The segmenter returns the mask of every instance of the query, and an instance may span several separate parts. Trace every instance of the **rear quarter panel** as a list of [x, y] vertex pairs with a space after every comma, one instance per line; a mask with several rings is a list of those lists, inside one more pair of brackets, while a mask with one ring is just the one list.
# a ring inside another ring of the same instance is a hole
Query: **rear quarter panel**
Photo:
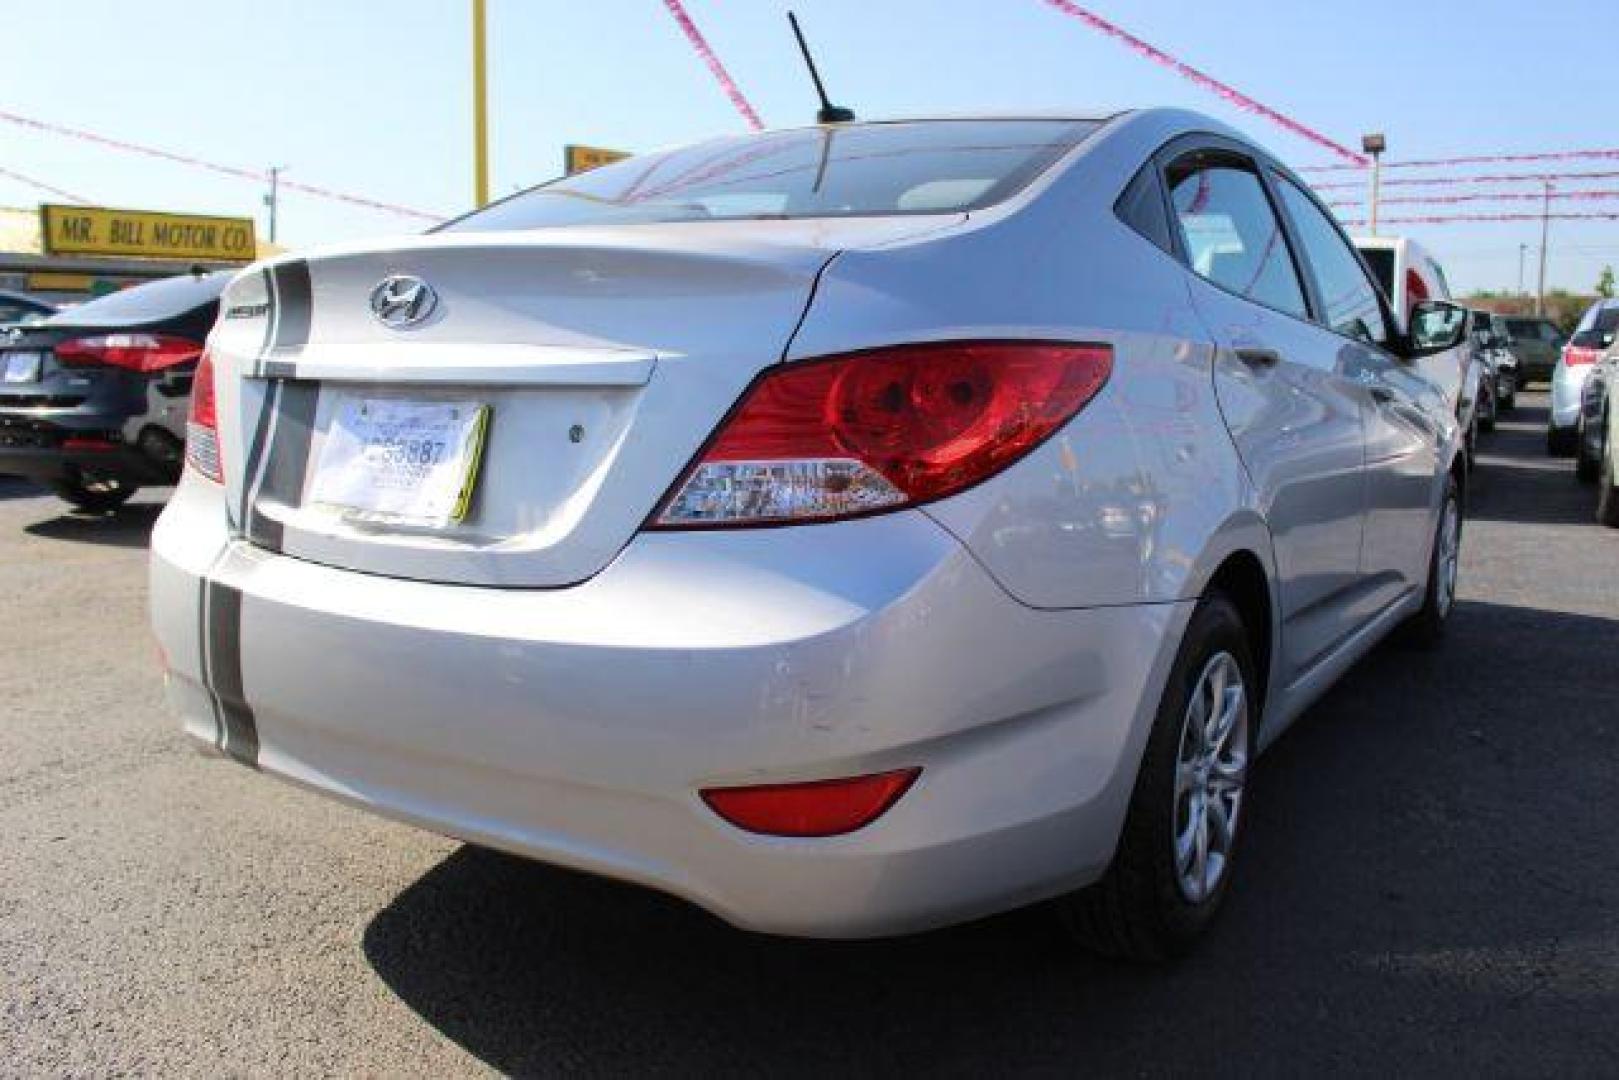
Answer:
[[1190, 307], [1182, 266], [1117, 219], [1112, 204], [1150, 153], [1183, 129], [1174, 114], [1148, 113], [1117, 121], [1021, 197], [975, 216], [964, 231], [883, 251], [844, 253], [828, 267], [788, 358], [805, 358], [900, 342], [978, 338], [1025, 338], [1108, 343], [1115, 351], [1110, 382], [1078, 417], [1026, 458], [984, 484], [926, 507], [928, 513], [966, 543], [1009, 593], [1032, 606], [1056, 608], [1171, 601], [1196, 596], [1228, 550], [1251, 546], [1270, 565], [1270, 545], [1213, 394], [1211, 340]]

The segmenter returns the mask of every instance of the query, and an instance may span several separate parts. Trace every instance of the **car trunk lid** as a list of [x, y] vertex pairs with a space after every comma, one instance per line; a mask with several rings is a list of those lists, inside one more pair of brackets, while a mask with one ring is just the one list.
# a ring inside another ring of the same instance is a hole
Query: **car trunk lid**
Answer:
[[[210, 345], [220, 374], [219, 399], [226, 484], [238, 532], [257, 546], [328, 564], [376, 574], [469, 584], [541, 587], [573, 584], [599, 571], [627, 543], [754, 375], [782, 356], [826, 262], [843, 246], [895, 243], [960, 219], [706, 223], [495, 234], [448, 233], [383, 247], [342, 250], [248, 272], [232, 286]], [[324, 500], [346, 409], [379, 402], [484, 407], [489, 421], [465, 518], [431, 526], [386, 521]], [[373, 313], [371, 296], [388, 280], [423, 283], [433, 294], [408, 325], [389, 327]]]

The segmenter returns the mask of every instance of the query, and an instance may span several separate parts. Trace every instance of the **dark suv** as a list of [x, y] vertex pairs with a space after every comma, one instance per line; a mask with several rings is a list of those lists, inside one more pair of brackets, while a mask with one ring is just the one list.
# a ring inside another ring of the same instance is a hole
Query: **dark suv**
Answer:
[[87, 510], [109, 510], [124, 503], [143, 484], [173, 484], [180, 472], [193, 374], [230, 273], [185, 275], [130, 288], [34, 322], [0, 332], [0, 474], [26, 475], [49, 485], [62, 499]]
[[1510, 337], [1512, 349], [1520, 364], [1520, 387], [1530, 380], [1550, 380], [1566, 337], [1549, 319], [1527, 316], [1501, 316]]

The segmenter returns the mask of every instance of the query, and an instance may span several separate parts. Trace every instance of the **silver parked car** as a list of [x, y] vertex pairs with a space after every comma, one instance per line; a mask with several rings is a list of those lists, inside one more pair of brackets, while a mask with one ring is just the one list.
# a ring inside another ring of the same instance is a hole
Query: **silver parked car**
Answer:
[[1407, 336], [1341, 230], [1301, 180], [1234, 133], [1195, 113], [1146, 110], [1104, 118], [903, 121], [768, 132], [630, 160], [517, 194], [426, 236], [269, 261], [235, 279], [197, 380], [187, 474], [153, 534], [152, 609], [173, 701], [192, 736], [234, 760], [437, 832], [678, 893], [745, 928], [846, 938], [911, 931], [1055, 897], [1081, 939], [1108, 952], [1153, 957], [1184, 951], [1208, 925], [1233, 879], [1254, 757], [1367, 650], [1397, 626], [1434, 641], [1453, 607], [1465, 478], [1459, 424], [1434, 371], [1458, 378], [1467, 312], [1444, 302], [1418, 304]]
[[1560, 360], [1553, 369], [1551, 381], [1551, 399], [1547, 435], [1547, 451], [1554, 456], [1567, 456], [1575, 453], [1578, 444], [1582, 397], [1585, 383], [1594, 365], [1606, 349], [1613, 345], [1619, 332], [1619, 299], [1599, 299], [1588, 308], [1562, 351]]

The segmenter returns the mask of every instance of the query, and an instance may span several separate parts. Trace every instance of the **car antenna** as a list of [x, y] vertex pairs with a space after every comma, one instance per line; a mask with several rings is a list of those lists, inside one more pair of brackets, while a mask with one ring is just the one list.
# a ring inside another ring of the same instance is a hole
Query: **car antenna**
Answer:
[[822, 105], [817, 113], [817, 122], [823, 124], [845, 123], [854, 121], [856, 117], [854, 111], [846, 107], [834, 105], [830, 102], [817, 68], [795, 14], [789, 10], [788, 18], [802, 55], [810, 74]]

